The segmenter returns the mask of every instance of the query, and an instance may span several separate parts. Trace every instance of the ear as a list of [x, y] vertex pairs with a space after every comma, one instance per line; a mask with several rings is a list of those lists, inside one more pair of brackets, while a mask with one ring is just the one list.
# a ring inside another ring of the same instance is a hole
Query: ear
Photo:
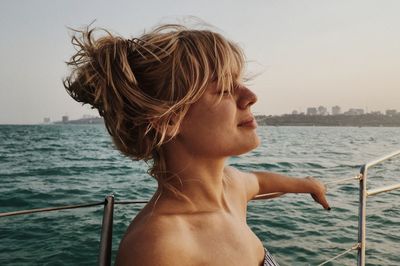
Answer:
[[155, 120], [151, 122], [152, 126], [157, 132], [159, 134], [163, 135], [167, 138], [169, 138], [175, 136], [180, 133], [179, 132], [179, 118], [176, 114], [172, 114], [169, 118], [166, 118], [166, 120], [161, 119], [159, 120]]

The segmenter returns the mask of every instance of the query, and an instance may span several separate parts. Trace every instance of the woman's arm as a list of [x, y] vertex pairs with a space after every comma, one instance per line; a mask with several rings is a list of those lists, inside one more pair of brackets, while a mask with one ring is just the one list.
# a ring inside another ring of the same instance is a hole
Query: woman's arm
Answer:
[[285, 175], [269, 172], [255, 172], [247, 173], [241, 172], [242, 176], [243, 176], [246, 183], [246, 187], [247, 195], [248, 200], [254, 199], [254, 197], [258, 195], [277, 192], [288, 193], [310, 193], [314, 200], [323, 206], [325, 209], [330, 210], [330, 208], [325, 196], [326, 192], [326, 187], [323, 183], [312, 177], [299, 178], [291, 177]]

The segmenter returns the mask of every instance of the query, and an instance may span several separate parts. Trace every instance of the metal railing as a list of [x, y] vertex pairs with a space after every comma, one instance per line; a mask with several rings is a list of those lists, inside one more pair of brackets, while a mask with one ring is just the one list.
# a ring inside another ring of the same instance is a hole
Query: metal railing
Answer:
[[342, 183], [359, 179], [359, 210], [358, 233], [358, 243], [354, 244], [351, 248], [340, 254], [330, 259], [329, 259], [318, 265], [319, 266], [323, 265], [340, 257], [354, 250], [358, 250], [357, 259], [357, 266], [365, 266], [366, 233], [366, 205], [367, 197], [370, 196], [376, 195], [380, 193], [387, 192], [400, 188], [400, 183], [396, 184], [373, 189], [367, 190], [367, 182], [368, 170], [369, 168], [385, 161], [396, 156], [400, 155], [400, 150], [396, 151], [362, 165], [360, 169], [360, 173], [356, 176], [351, 178], [347, 178], [336, 181], [328, 182], [325, 184], [336, 183]]
[[103, 205], [104, 207], [100, 240], [99, 251], [98, 266], [107, 266], [111, 265], [112, 238], [113, 222], [114, 204], [140, 204], [147, 203], [147, 200], [121, 201], [115, 201], [113, 194], [105, 197], [104, 201], [87, 204], [71, 205], [62, 206], [56, 207], [42, 208], [26, 210], [9, 212], [0, 213], [0, 218], [5, 217], [21, 215], [43, 212], [47, 212], [63, 210], [94, 207]]
[[[338, 255], [330, 259], [325, 261], [318, 266], [323, 265], [340, 257], [354, 250], [358, 250], [357, 266], [365, 266], [365, 250], [366, 242], [365, 238], [366, 234], [366, 201], [367, 197], [394, 190], [400, 188], [400, 183], [369, 190], [366, 189], [367, 177], [367, 173], [369, 168], [391, 158], [400, 155], [400, 150], [398, 150], [366, 164], [361, 167], [360, 172], [357, 176], [326, 182], [325, 185], [331, 185], [337, 183], [342, 183], [357, 180], [359, 180], [359, 215], [358, 238], [358, 242], [349, 249]], [[107, 266], [111, 265], [112, 236], [114, 205], [117, 204], [139, 204], [148, 203], [148, 200], [119, 201], [115, 201], [113, 195], [108, 195], [104, 201], [86, 204], [61, 206], [9, 212], [0, 213], [0, 218], [4, 217], [28, 214], [42, 212], [46, 212], [71, 209], [93, 207], [103, 205], [104, 207], [99, 253], [99, 258], [98, 262], [100, 266]], [[254, 200], [270, 199], [286, 194], [279, 192], [271, 193], [258, 195], [252, 199]]]
[[391, 153], [368, 163], [362, 166], [360, 172], [361, 177], [359, 184], [359, 215], [358, 238], [359, 247], [358, 250], [358, 266], [365, 266], [365, 259], [366, 237], [366, 205], [367, 197], [381, 193], [391, 191], [400, 188], [400, 183], [394, 185], [382, 187], [375, 189], [371, 190], [367, 190], [367, 182], [368, 170], [369, 168], [385, 161], [396, 156], [400, 155], [400, 150]]

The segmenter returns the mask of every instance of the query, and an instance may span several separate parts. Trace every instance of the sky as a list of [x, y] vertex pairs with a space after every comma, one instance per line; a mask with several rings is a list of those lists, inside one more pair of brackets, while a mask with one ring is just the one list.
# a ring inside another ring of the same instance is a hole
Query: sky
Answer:
[[65, 63], [72, 55], [74, 50], [71, 44], [71, 31], [66, 27], [81, 28], [95, 20], [94, 26], [106, 28], [127, 38], [137, 37], [144, 31], [163, 23], [193, 23], [193, 16], [211, 25], [222, 34], [242, 47], [248, 60], [247, 73], [257, 76], [247, 85], [258, 95], [258, 101], [253, 108], [254, 114], [276, 115], [298, 111], [306, 111], [307, 107], [325, 106], [329, 109], [338, 104], [345, 111], [350, 108], [362, 108], [369, 112], [390, 109], [400, 110], [400, 15], [400, 1], [394, 0], [327, 1], [315, 0], [283, 0], [215, 1], [205, 0], [146, 1], [52, 0], [0, 0], [0, 23], [2, 30], [0, 41], [0, 124], [24, 124], [41, 123], [44, 117], [48, 117], [53, 121], [61, 120], [61, 116], [68, 115], [72, 120], [87, 115], [97, 115], [96, 111], [75, 102], [65, 91], [61, 80], [70, 73]]

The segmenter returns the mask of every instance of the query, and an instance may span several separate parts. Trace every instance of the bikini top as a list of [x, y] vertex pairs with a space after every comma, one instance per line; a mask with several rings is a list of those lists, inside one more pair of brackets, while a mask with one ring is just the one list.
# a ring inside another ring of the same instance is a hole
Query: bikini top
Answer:
[[279, 266], [279, 265], [271, 255], [267, 249], [265, 248], [264, 247], [265, 253], [265, 254], [263, 266]]

